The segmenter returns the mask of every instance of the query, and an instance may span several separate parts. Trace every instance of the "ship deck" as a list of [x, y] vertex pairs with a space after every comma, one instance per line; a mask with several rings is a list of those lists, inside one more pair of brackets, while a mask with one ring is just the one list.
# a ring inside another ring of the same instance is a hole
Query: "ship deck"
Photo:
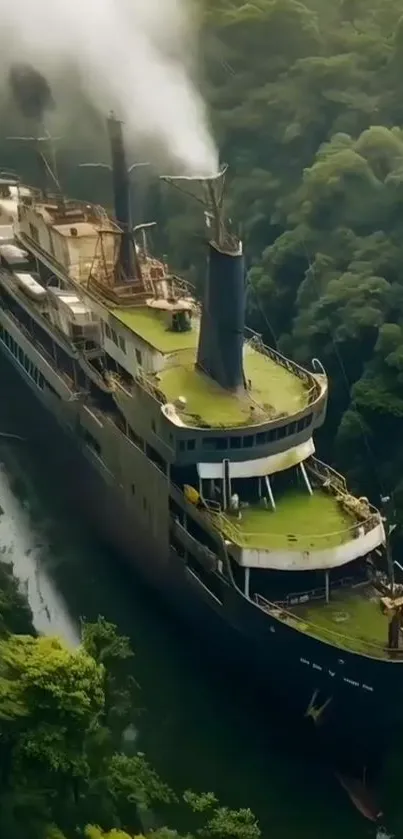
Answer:
[[121, 308], [111, 308], [110, 312], [118, 321], [160, 353], [165, 354], [177, 352], [181, 350], [192, 349], [196, 350], [198, 342], [199, 331], [197, 323], [192, 330], [185, 332], [175, 332], [168, 329], [164, 320], [158, 312], [144, 306], [145, 307]]
[[298, 628], [331, 643], [335, 643], [344, 648], [357, 652], [365, 653], [379, 657], [385, 657], [388, 640], [388, 617], [381, 612], [378, 593], [368, 584], [354, 589], [341, 589], [331, 592], [331, 598], [328, 604], [323, 601], [312, 601], [303, 605], [292, 607], [292, 612], [298, 619]]
[[334, 496], [316, 488], [311, 497], [305, 489], [287, 492], [276, 501], [276, 510], [259, 505], [242, 508], [240, 519], [222, 513], [212, 514], [215, 526], [229, 539], [235, 544], [245, 549], [301, 551], [322, 550], [344, 544], [353, 538], [353, 532], [358, 523], [356, 518], [344, 509]]
[[239, 395], [229, 393], [201, 371], [195, 369], [196, 353], [191, 351], [183, 351], [174, 355], [164, 369], [160, 372], [158, 386], [169, 402], [174, 402], [181, 396], [186, 397], [186, 406], [178, 411], [182, 421], [191, 426], [204, 426], [222, 428], [246, 426], [296, 414], [307, 406], [309, 397], [308, 387], [300, 378], [272, 359], [246, 345], [244, 355], [244, 371], [246, 379], [250, 382], [249, 390]]
[[312, 383], [303, 379], [272, 357], [245, 344], [244, 355], [244, 372], [251, 389], [240, 395], [229, 393], [208, 376], [195, 367], [199, 334], [199, 324], [196, 318], [193, 323], [193, 329], [188, 332], [174, 332], [168, 329], [162, 316], [146, 307], [129, 309], [111, 309], [111, 314], [122, 324], [163, 355], [167, 356], [164, 368], [159, 372], [157, 386], [169, 402], [176, 402], [180, 396], [186, 398], [186, 406], [176, 408], [182, 422], [191, 427], [225, 428], [251, 425], [297, 414], [308, 405]]

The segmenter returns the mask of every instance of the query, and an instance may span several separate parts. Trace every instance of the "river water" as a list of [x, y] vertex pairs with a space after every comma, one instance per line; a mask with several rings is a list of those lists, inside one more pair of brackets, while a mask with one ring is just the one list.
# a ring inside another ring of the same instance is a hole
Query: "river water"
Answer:
[[[15, 571], [27, 593], [38, 631], [62, 635], [69, 643], [77, 644], [80, 636], [80, 618], [95, 619], [99, 613], [118, 625], [120, 632], [130, 637], [135, 653], [133, 672], [140, 686], [141, 712], [137, 721], [136, 746], [145, 753], [166, 782], [179, 792], [189, 788], [200, 791], [213, 790], [224, 804], [234, 807], [251, 807], [261, 823], [264, 839], [342, 839], [374, 836], [374, 830], [354, 810], [330, 773], [326, 773], [290, 734], [286, 719], [275, 714], [272, 709], [258, 711], [246, 691], [238, 692], [232, 678], [214, 667], [202, 643], [189, 635], [114, 554], [99, 544], [79, 515], [73, 515], [63, 492], [63, 476], [54, 473], [44, 451], [31, 443], [0, 439], [0, 548], [3, 555], [14, 563]], [[8, 365], [0, 360], [0, 384], [3, 394], [0, 405], [0, 432], [21, 432], [22, 424], [27, 428], [32, 397], [21, 389]], [[179, 828], [187, 828], [184, 812], [178, 812]]]

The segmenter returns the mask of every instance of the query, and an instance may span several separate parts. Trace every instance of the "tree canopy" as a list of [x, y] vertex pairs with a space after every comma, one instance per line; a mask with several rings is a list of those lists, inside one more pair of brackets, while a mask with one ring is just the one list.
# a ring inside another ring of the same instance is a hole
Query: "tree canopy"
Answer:
[[117, 627], [100, 617], [96, 623], [83, 623], [81, 645], [74, 650], [57, 638], [35, 636], [29, 608], [8, 565], [0, 563], [0, 785], [1, 835], [10, 839], [21, 839], [28, 834], [33, 839], [152, 839], [225, 839], [260, 839], [261, 833], [253, 814], [248, 810], [233, 811], [221, 806], [213, 794], [184, 793], [182, 803], [189, 808], [190, 820], [195, 823], [196, 834], [183, 836], [173, 829], [162, 827], [145, 834], [142, 829], [143, 815], [148, 809], [177, 803], [177, 797], [159, 777], [142, 753], [129, 754], [124, 751], [124, 731], [136, 720], [138, 687], [128, 667], [133, 655], [128, 639], [118, 634]]
[[[253, 0], [198, 0], [203, 13], [203, 41], [207, 92], [215, 131], [223, 158], [230, 162], [232, 182], [228, 197], [230, 216], [241, 224], [248, 261], [248, 320], [267, 340], [305, 364], [318, 356], [327, 369], [331, 387], [328, 423], [319, 438], [325, 455], [345, 468], [354, 486], [379, 498], [380, 492], [394, 493], [400, 517], [403, 521], [402, 449], [398, 433], [402, 407], [403, 321], [402, 237], [403, 161], [403, 107], [401, 93], [401, 72], [403, 65], [403, 8], [400, 0]], [[172, 223], [177, 231], [182, 224], [180, 213]]]

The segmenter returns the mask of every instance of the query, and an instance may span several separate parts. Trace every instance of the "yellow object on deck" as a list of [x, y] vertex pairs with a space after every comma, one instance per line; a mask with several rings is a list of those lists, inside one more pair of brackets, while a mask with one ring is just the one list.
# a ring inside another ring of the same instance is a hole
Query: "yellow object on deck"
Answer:
[[200, 503], [201, 498], [199, 492], [193, 487], [189, 485], [184, 485], [184, 495], [186, 500], [190, 503], [196, 506]]

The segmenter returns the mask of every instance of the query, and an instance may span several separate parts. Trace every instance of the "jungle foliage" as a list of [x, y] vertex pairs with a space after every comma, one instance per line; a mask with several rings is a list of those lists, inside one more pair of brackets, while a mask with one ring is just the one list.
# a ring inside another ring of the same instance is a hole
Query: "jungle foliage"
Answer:
[[[403, 520], [403, 448], [400, 431], [403, 413], [403, 107], [402, 87], [403, 51], [403, 3], [399, 0], [256, 0], [199, 0], [204, 14], [204, 66], [214, 128], [224, 159], [231, 163], [233, 178], [230, 193], [230, 214], [242, 226], [248, 260], [248, 323], [289, 355], [304, 363], [319, 356], [330, 377], [331, 397], [327, 426], [320, 441], [324, 455], [346, 470], [353, 486], [374, 496], [393, 491], [400, 516]], [[177, 233], [183, 221], [178, 215], [171, 224]]]
[[189, 821], [194, 827], [193, 835], [182, 836], [172, 828], [160, 827], [143, 832], [143, 824], [151, 819], [143, 816], [151, 811], [153, 821], [162, 821], [156, 815], [161, 807], [169, 814], [179, 802], [177, 797], [159, 777], [141, 752], [125, 749], [125, 730], [135, 723], [138, 706], [138, 687], [131, 674], [132, 652], [127, 638], [119, 636], [115, 626], [100, 618], [93, 624], [83, 623], [81, 645], [76, 649], [69, 648], [59, 638], [35, 636], [28, 606], [9, 565], [0, 562], [0, 839], [73, 839], [200, 839], [260, 839], [261, 833], [253, 814], [247, 809], [234, 811], [221, 806], [212, 793], [200, 795], [188, 792], [181, 796], [182, 809], [188, 807]]

